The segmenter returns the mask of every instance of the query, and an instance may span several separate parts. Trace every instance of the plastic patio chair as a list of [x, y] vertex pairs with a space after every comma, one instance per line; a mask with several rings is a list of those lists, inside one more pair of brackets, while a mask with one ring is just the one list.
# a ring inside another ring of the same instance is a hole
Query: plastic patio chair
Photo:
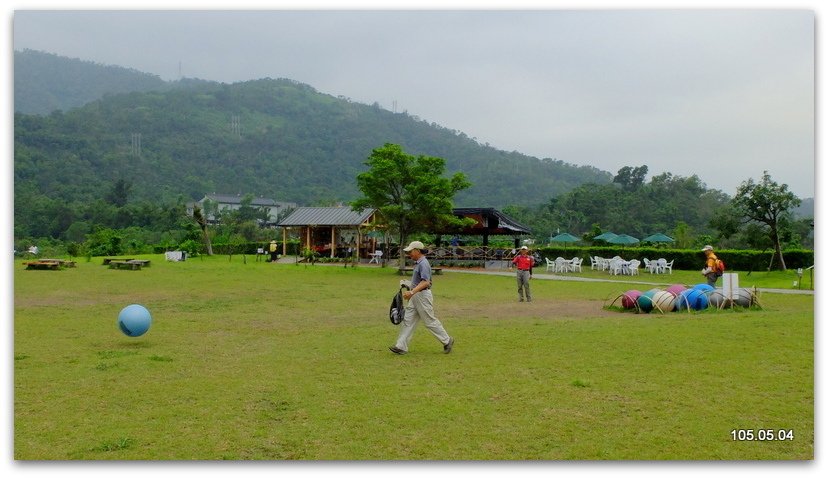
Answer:
[[574, 273], [577, 269], [578, 272], [582, 272], [582, 265], [583, 259], [582, 259], [578, 257], [574, 257], [571, 262], [570, 268]]
[[371, 254], [371, 258], [369, 262], [370, 263], [375, 263], [379, 264], [379, 262], [383, 254], [383, 250], [378, 250]]

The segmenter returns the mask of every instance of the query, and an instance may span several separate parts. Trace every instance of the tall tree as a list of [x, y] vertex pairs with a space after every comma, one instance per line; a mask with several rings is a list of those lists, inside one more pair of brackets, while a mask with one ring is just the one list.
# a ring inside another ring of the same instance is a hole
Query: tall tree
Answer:
[[118, 179], [112, 186], [112, 187], [105, 197], [107, 201], [117, 207], [124, 207], [127, 203], [132, 187], [132, 183], [123, 179]]
[[629, 166], [622, 167], [613, 179], [613, 183], [618, 183], [626, 191], [633, 191], [639, 189], [644, 184], [647, 172], [648, 172], [648, 166], [642, 165], [643, 166], [633, 168]]
[[[472, 186], [463, 173], [456, 173], [450, 178], [443, 177], [446, 162], [441, 158], [426, 156], [415, 156], [405, 153], [400, 145], [386, 143], [383, 147], [374, 149], [365, 163], [370, 169], [357, 175], [357, 184], [363, 196], [352, 202], [351, 207], [356, 210], [362, 210], [369, 207], [377, 209], [392, 228], [396, 229], [399, 235], [399, 243], [402, 247], [411, 234], [435, 229], [440, 230], [453, 226], [461, 226], [466, 223], [452, 214], [454, 196], [457, 192]], [[400, 263], [404, 265], [404, 252], [400, 247]]]
[[207, 220], [198, 205], [194, 205], [193, 210], [193, 217], [194, 219], [201, 229], [202, 233], [205, 243], [206, 250], [208, 255], [212, 256], [213, 254], [211, 241], [207, 229]]
[[786, 184], [781, 185], [772, 180], [768, 172], [764, 171], [761, 182], [755, 183], [752, 178], [744, 182], [738, 187], [736, 195], [733, 200], [733, 205], [746, 222], [761, 225], [765, 230], [774, 248], [774, 254], [769, 265], [768, 269], [773, 268], [774, 260], [778, 260], [780, 270], [786, 270], [781, 248], [780, 229], [783, 220], [787, 218], [790, 210], [800, 205], [802, 201], [789, 191]]

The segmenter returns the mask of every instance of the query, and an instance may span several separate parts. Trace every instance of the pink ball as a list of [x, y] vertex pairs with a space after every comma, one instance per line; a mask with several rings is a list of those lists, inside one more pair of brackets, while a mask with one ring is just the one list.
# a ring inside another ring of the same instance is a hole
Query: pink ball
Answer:
[[681, 294], [682, 291], [686, 290], [686, 286], [685, 286], [681, 284], [675, 284], [670, 286], [665, 290], [670, 293], [677, 297]]
[[629, 290], [624, 293], [622, 297], [621, 303], [623, 308], [630, 309], [634, 308], [637, 300], [642, 294], [642, 292], [638, 290]]

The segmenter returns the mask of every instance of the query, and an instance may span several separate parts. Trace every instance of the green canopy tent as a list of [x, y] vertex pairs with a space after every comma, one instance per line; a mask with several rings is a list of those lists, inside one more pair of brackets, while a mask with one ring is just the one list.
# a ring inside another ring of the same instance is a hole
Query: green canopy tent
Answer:
[[674, 239], [662, 233], [657, 233], [652, 235], [648, 236], [641, 240], [641, 242], [658, 243], [667, 243], [674, 242]]
[[608, 231], [601, 234], [592, 238], [595, 240], [605, 241], [609, 242], [610, 239], [617, 237], [617, 235], [613, 233]]
[[609, 239], [606, 241], [613, 244], [628, 245], [635, 244], [640, 242], [640, 240], [634, 237], [630, 236], [626, 234], [621, 234]]
[[575, 242], [581, 241], [579, 240], [581, 239], [577, 237], [565, 232], [555, 236], [550, 239], [551, 242], [557, 242], [564, 243], [564, 247], [566, 247], [566, 243]]

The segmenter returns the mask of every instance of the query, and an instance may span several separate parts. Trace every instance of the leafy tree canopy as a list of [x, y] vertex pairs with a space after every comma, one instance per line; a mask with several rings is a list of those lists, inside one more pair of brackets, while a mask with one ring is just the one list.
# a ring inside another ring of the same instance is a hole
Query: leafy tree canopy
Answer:
[[443, 177], [446, 162], [441, 158], [421, 155], [416, 157], [404, 152], [400, 145], [386, 143], [383, 147], [374, 149], [365, 163], [370, 169], [357, 175], [357, 185], [364, 196], [350, 203], [353, 209], [360, 210], [371, 207], [378, 209], [385, 220], [398, 232], [400, 244], [406, 243], [406, 239], [410, 234], [444, 228], [451, 225], [461, 226], [465, 223], [452, 214], [453, 205], [452, 200], [456, 193], [471, 186], [463, 173], [456, 173], [449, 178]]
[[782, 255], [781, 236], [781, 226], [790, 222], [790, 211], [802, 202], [792, 193], [788, 189], [786, 184], [779, 184], [772, 180], [768, 172], [764, 171], [761, 182], [756, 182], [751, 178], [741, 184], [738, 188], [732, 204], [737, 214], [742, 217], [745, 222], [761, 225], [769, 239], [775, 251], [774, 257], [778, 262], [778, 267], [783, 270], [787, 269]]

